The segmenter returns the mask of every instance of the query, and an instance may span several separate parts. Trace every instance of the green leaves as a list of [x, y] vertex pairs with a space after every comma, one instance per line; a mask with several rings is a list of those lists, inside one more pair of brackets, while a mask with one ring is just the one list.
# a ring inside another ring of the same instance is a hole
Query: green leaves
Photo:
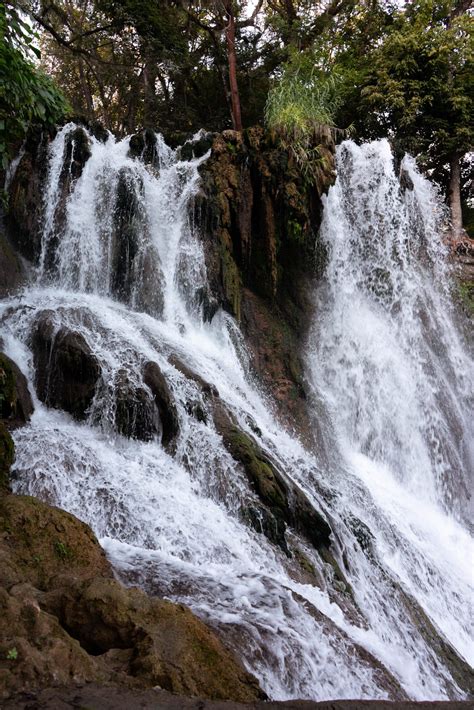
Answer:
[[7, 4], [0, 7], [0, 162], [4, 170], [7, 165], [10, 151], [14, 143], [24, 135], [30, 125], [36, 123], [52, 125], [61, 119], [68, 110], [66, 101], [51, 79], [35, 66], [29, 57], [31, 53], [40, 57], [39, 51], [34, 44], [36, 36], [31, 26], [20, 17], [17, 10]]

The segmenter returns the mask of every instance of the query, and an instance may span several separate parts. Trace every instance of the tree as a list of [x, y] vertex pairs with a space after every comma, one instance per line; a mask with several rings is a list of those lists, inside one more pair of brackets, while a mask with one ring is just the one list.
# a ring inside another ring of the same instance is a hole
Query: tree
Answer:
[[63, 96], [50, 78], [37, 68], [33, 62], [33, 57], [39, 58], [40, 54], [35, 44], [36, 37], [30, 25], [25, 21], [15, 4], [7, 2], [0, 6], [0, 154], [1, 168], [6, 169], [10, 155], [15, 148], [15, 143], [23, 137], [31, 124], [53, 125], [62, 118], [69, 108]]
[[394, 135], [400, 146], [420, 157], [425, 167], [439, 177], [445, 165], [449, 166], [448, 200], [451, 208], [452, 228], [455, 235], [462, 233], [461, 186], [461, 159], [474, 145], [473, 108], [474, 89], [472, 16], [467, 12], [471, 3], [457, 0], [416, 0], [392, 15], [393, 22], [382, 43], [370, 53], [368, 69], [361, 90], [360, 110], [368, 117], [365, 134], [371, 136]]

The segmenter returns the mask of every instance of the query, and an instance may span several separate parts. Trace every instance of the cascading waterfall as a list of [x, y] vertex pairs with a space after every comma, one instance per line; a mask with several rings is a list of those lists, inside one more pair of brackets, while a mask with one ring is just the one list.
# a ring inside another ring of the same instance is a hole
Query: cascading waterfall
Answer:
[[[272, 698], [383, 698], [407, 695], [416, 699], [461, 698], [466, 692], [447, 656], [472, 661], [472, 540], [465, 526], [469, 463], [468, 412], [469, 363], [457, 332], [447, 290], [445, 259], [434, 214], [439, 207], [433, 192], [408, 158], [402, 164], [408, 188], [403, 192], [395, 175], [387, 142], [358, 147], [349, 142], [338, 148], [338, 180], [327, 197], [321, 235], [328, 248], [327, 275], [317, 294], [317, 316], [308, 346], [308, 374], [317, 398], [329, 411], [328, 441], [340, 454], [329, 469], [277, 424], [248, 370], [244, 346], [234, 320], [219, 310], [209, 324], [201, 316], [200, 297], [207, 284], [204, 253], [188, 209], [199, 186], [199, 159], [183, 161], [158, 138], [153, 166], [129, 155], [129, 140], [101, 142], [89, 135], [90, 155], [77, 179], [66, 159], [66, 145], [76, 127], [69, 123], [51, 143], [41, 255], [35, 283], [21, 295], [0, 304], [5, 349], [34, 383], [31, 332], [45, 311], [56, 332], [66, 328], [82, 336], [103, 373], [83, 423], [36, 400], [32, 423], [16, 432], [15, 491], [32, 494], [67, 509], [92, 525], [121, 579], [183, 603], [217, 629]], [[259, 443], [332, 524], [334, 555], [347, 583], [340, 582], [333, 566], [293, 530], [287, 534], [315, 572], [311, 582], [295, 573], [294, 561], [246, 524], [242, 511], [255, 499], [243, 473], [227, 451], [213, 423], [208, 401], [177, 361], [214, 387], [243, 430], [259, 438]], [[160, 432], [146, 441], [122, 437], [117, 428], [117, 394], [125, 378], [133, 391], [148, 391], [142, 367], [149, 361], [158, 365], [174, 398], [179, 428], [173, 449], [160, 444]], [[69, 179], [67, 196], [61, 186]]]

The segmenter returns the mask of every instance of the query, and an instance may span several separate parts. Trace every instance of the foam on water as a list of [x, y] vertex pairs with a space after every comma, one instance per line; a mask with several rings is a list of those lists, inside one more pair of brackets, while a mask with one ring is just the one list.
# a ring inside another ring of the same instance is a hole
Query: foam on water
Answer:
[[[338, 149], [338, 180], [326, 200], [322, 237], [328, 246], [327, 277], [316, 295], [318, 316], [308, 346], [308, 372], [315, 396], [328, 410], [327, 447], [335, 452], [330, 464], [281, 428], [250, 373], [239, 328], [229, 316], [219, 311], [209, 324], [201, 316], [198, 294], [207, 284], [200, 234], [188, 215], [199, 184], [199, 159], [183, 163], [159, 138], [153, 167], [128, 156], [128, 141], [101, 143], [90, 136], [91, 154], [79, 178], [71, 182], [65, 208], [60, 206], [66, 140], [75, 127], [66, 125], [51, 144], [44, 217], [43, 247], [36, 283], [16, 298], [0, 303], [0, 319], [6, 350], [34, 383], [30, 336], [39, 312], [52, 310], [56, 327], [68, 327], [84, 336], [104, 375], [84, 424], [38, 402], [30, 425], [16, 432], [15, 488], [66, 508], [93, 526], [121, 578], [185, 604], [216, 628], [272, 698], [382, 698], [394, 696], [387, 669], [410, 697], [422, 699], [463, 697], [439, 649], [438, 633], [472, 663], [472, 540], [465, 526], [468, 452], [468, 360], [457, 332], [447, 290], [447, 275], [434, 212], [438, 207], [432, 191], [408, 158], [403, 164], [415, 190], [402, 194], [386, 141], [358, 148], [349, 142]], [[288, 475], [301, 486], [314, 506], [328, 518], [334, 531], [333, 552], [351, 589], [342, 590], [331, 565], [292, 530], [288, 534], [316, 571], [314, 585], [297, 579], [293, 564], [280, 549], [246, 525], [243, 510], [257, 498], [224, 446], [199, 387], [172, 364], [171, 354], [215, 387], [243, 430], [252, 434]], [[113, 423], [114, 389], [124, 368], [135, 385], [143, 385], [142, 364], [151, 360], [159, 364], [176, 401], [180, 430], [174, 455], [164, 450], [159, 441], [141, 442], [120, 437]], [[115, 290], [118, 194], [125, 183], [132, 196], [139, 237], [129, 292]], [[189, 401], [196, 402], [208, 416], [200, 421], [189, 414]], [[427, 618], [436, 630], [427, 634]]]

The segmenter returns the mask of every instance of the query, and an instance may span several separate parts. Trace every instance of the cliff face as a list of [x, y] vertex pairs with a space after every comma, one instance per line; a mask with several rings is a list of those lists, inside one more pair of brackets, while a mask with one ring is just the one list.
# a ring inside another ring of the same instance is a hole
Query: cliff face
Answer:
[[322, 209], [321, 197], [333, 180], [333, 160], [334, 146], [330, 140], [319, 148], [321, 163], [320, 177], [316, 183], [303, 174], [287, 152], [278, 146], [278, 142], [257, 127], [240, 134], [229, 130], [214, 137], [210, 157], [201, 167], [202, 195], [196, 206], [197, 220], [201, 226], [205, 247], [212, 303], [219, 304], [236, 318], [246, 339], [252, 367], [266, 388], [273, 396], [281, 417], [289, 423], [296, 424], [308, 438], [305, 385], [300, 355], [313, 309], [311, 295], [313, 283], [324, 267], [325, 253], [317, 237]]

